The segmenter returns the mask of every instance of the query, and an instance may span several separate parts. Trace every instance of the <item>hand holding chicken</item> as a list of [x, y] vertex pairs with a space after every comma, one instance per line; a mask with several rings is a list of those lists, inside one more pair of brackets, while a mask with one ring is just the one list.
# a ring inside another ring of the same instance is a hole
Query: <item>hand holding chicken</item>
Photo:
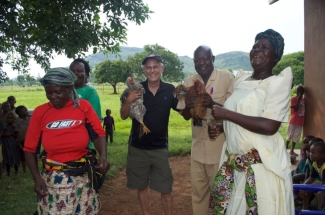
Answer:
[[143, 119], [146, 112], [146, 109], [143, 103], [143, 95], [145, 91], [143, 87], [140, 83], [135, 81], [133, 77], [128, 77], [126, 81], [127, 87], [121, 95], [120, 100], [122, 105], [126, 102], [132, 102], [130, 109], [129, 116], [132, 120], [134, 118], [141, 124], [139, 133], [139, 137], [150, 132], [150, 131], [143, 122]]
[[189, 87], [187, 87], [181, 84], [177, 86], [174, 92], [174, 96], [178, 98], [178, 100], [185, 100], [186, 107], [190, 109], [191, 116], [192, 114], [193, 124], [195, 126], [202, 126], [202, 120], [205, 119], [207, 108], [211, 107], [213, 103], [211, 98], [209, 94], [206, 92], [205, 85], [198, 80], [195, 80], [193, 86]]

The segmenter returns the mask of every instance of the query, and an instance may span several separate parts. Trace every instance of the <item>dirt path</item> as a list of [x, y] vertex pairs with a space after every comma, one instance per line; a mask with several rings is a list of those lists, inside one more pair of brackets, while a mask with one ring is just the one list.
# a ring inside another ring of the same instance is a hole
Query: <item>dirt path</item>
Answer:
[[[142, 215], [141, 208], [137, 196], [137, 192], [138, 191], [126, 188], [126, 177], [125, 170], [122, 170], [116, 178], [108, 180], [100, 191], [101, 207], [101, 211], [98, 215]], [[170, 163], [172, 170], [174, 179], [173, 190], [173, 214], [178, 215], [192, 215], [191, 196], [190, 171], [190, 156], [184, 156], [182, 157], [174, 157], [170, 158]], [[160, 198], [160, 194], [151, 190], [150, 193], [150, 213], [153, 215], [162, 215], [164, 214]]]
[[[101, 204], [101, 211], [98, 215], [142, 215], [141, 209], [138, 200], [136, 190], [128, 189], [126, 186], [126, 177], [125, 170], [121, 170], [118, 176], [105, 182], [104, 187], [100, 190]], [[173, 190], [173, 214], [178, 215], [192, 215], [191, 195], [190, 172], [190, 156], [184, 156], [182, 157], [174, 157], [170, 158], [170, 163], [172, 170], [174, 179]], [[161, 203], [160, 194], [154, 191], [150, 191], [150, 213], [153, 215], [164, 215], [163, 209]], [[297, 160], [296, 164], [290, 167], [294, 170], [299, 161]]]

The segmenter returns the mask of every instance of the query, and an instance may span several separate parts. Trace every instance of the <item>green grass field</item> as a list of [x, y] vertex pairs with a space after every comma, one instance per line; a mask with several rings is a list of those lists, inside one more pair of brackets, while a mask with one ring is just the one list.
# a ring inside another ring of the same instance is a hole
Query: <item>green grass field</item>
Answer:
[[[111, 164], [111, 168], [107, 175], [108, 178], [116, 176], [119, 170], [125, 167], [126, 163], [127, 143], [131, 125], [131, 120], [121, 120], [119, 114], [120, 102], [119, 98], [120, 94], [113, 94], [113, 88], [106, 85], [107, 86], [95, 86], [101, 99], [102, 116], [105, 116], [105, 110], [110, 109], [115, 120], [116, 130], [114, 133], [114, 143], [108, 145], [108, 158]], [[22, 170], [20, 167], [18, 176], [14, 176], [8, 177], [4, 174], [0, 183], [0, 215], [32, 214], [36, 208], [36, 196], [33, 191], [33, 180], [28, 170], [26, 174], [22, 174]], [[176, 111], [171, 111], [169, 126], [169, 149], [171, 156], [180, 156], [190, 154], [191, 146], [191, 138], [190, 121], [185, 121]], [[20, 87], [0, 87], [0, 103], [6, 101], [7, 97], [11, 95], [15, 96], [17, 101], [16, 106], [23, 105], [29, 109], [33, 109], [37, 106], [46, 102], [47, 101], [43, 87], [28, 87], [24, 88]], [[280, 131], [281, 134], [285, 139], [287, 124], [282, 124]], [[118, 93], [122, 92], [124, 88], [122, 84], [118, 88]], [[301, 144], [301, 141], [297, 144], [296, 148], [300, 148]]]

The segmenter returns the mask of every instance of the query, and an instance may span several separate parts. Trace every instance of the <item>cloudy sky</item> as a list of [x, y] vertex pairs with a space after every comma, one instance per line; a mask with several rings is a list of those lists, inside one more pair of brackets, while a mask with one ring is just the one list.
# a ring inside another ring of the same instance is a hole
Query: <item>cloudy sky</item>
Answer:
[[[303, 0], [280, 0], [270, 6], [267, 0], [166, 0], [162, 1], [152, 0], [143, 0], [154, 13], [150, 15], [150, 19], [140, 26], [130, 23], [128, 27], [128, 38], [127, 43], [122, 46], [141, 47], [148, 44], [158, 44], [181, 56], [185, 55], [192, 57], [194, 49], [198, 46], [204, 44], [211, 47], [215, 55], [231, 51], [240, 51], [249, 52], [253, 44], [254, 40], [256, 34], [267, 29], [271, 28], [281, 33], [285, 40], [285, 45], [284, 54], [300, 51], [304, 50], [304, 21]], [[62, 56], [57, 56], [51, 63], [51, 67], [66, 66], [73, 60]], [[31, 74], [35, 76], [44, 74], [41, 68], [33, 63], [31, 63]], [[17, 72], [10, 72], [8, 77], [12, 78], [17, 76]]]

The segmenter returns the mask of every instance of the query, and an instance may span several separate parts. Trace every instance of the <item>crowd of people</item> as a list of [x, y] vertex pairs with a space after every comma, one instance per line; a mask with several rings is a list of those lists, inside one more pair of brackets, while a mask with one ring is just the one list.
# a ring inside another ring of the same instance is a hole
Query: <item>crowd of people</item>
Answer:
[[[257, 214], [272, 214], [294, 215], [295, 204], [302, 204], [303, 209], [314, 207], [319, 210], [325, 210], [325, 192], [293, 192], [293, 183], [316, 184], [325, 184], [325, 143], [321, 138], [305, 134], [300, 153], [300, 161], [295, 170], [291, 171], [290, 156], [298, 156], [294, 149], [301, 136], [305, 117], [304, 86], [296, 86], [296, 95], [290, 100], [290, 93], [292, 86], [292, 72], [290, 67], [286, 68], [278, 75], [274, 75], [272, 70], [282, 58], [284, 47], [284, 39], [278, 32], [270, 29], [257, 34], [249, 55], [253, 73], [238, 72], [235, 78], [229, 71], [215, 69], [213, 65], [215, 58], [210, 47], [202, 45], [195, 49], [193, 58], [196, 74], [189, 77], [184, 81], [184, 86], [190, 88], [197, 79], [204, 84], [206, 93], [202, 94], [201, 105], [208, 110], [200, 125], [192, 123], [192, 140], [190, 172], [191, 178], [193, 215], [222, 214], [232, 215]], [[0, 179], [3, 165], [9, 177], [11, 166], [18, 172], [18, 167], [21, 163], [25, 173], [27, 164], [32, 174], [38, 199], [37, 214], [81, 214], [85, 210], [89, 214], [99, 214], [99, 191], [110, 165], [107, 159], [107, 142], [113, 143], [113, 133], [115, 125], [110, 109], [106, 109], [106, 116], [102, 122], [100, 99], [95, 89], [88, 81], [90, 70], [88, 63], [82, 59], [75, 59], [68, 68], [51, 68], [40, 81], [44, 88], [48, 102], [37, 107], [29, 119], [27, 107], [21, 106], [15, 107], [15, 99], [12, 95], [1, 105], [0, 124], [1, 147], [0, 160]], [[193, 120], [192, 109], [198, 105], [198, 100], [189, 96], [180, 102], [174, 95], [175, 86], [162, 80], [165, 61], [159, 55], [151, 54], [142, 60], [142, 67], [146, 80], [140, 82], [146, 93], [130, 91], [120, 109], [121, 120], [127, 120], [133, 102], [141, 98], [145, 107], [143, 122], [151, 132], [139, 136], [140, 122], [133, 118], [129, 137], [126, 170], [128, 188], [137, 190], [139, 203], [144, 215], [150, 214], [149, 201], [149, 188], [160, 193], [163, 210], [166, 215], [173, 214], [173, 202], [172, 189], [174, 180], [169, 162], [168, 141], [168, 125], [171, 110], [177, 111], [185, 120]], [[286, 143], [278, 132], [281, 124], [289, 122]], [[42, 160], [42, 168], [38, 170], [38, 159]], [[217, 123], [210, 125], [208, 119], [214, 119]], [[287, 151], [290, 141], [292, 141], [291, 151]], [[43, 150], [38, 157], [40, 145]]]

